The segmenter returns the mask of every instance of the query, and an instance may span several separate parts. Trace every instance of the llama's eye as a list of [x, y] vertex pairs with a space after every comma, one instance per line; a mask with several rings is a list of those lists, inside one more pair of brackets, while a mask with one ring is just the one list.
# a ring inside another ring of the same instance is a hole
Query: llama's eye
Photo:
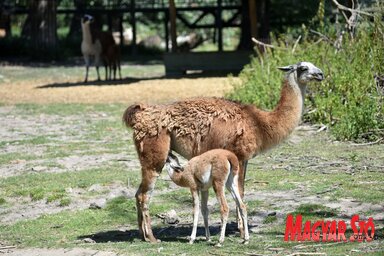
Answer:
[[301, 71], [305, 71], [308, 70], [308, 67], [304, 66], [301, 66], [300, 69]]

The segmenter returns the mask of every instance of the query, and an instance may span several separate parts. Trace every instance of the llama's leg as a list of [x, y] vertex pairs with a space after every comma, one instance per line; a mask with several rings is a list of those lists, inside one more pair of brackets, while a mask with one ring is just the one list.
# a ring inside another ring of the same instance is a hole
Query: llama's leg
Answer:
[[105, 73], [105, 79], [107, 82], [108, 78], [108, 61], [105, 57], [104, 63]]
[[[238, 185], [241, 198], [245, 197], [244, 196], [244, 184], [247, 166], [248, 161], [241, 161], [239, 162], [239, 166]], [[245, 238], [244, 227], [244, 226], [241, 215], [240, 210], [237, 206], [236, 208], [237, 210], [237, 214], [238, 230], [239, 228], [241, 238]]]
[[192, 244], [193, 244], [196, 239], [197, 227], [198, 223], [199, 211], [200, 213], [199, 207], [200, 203], [199, 202], [199, 195], [197, 190], [195, 190], [191, 189], [191, 192], [193, 200], [193, 227], [189, 243]]
[[206, 236], [206, 240], [209, 241], [210, 241], [210, 235], [208, 219], [208, 202], [209, 190], [205, 190], [207, 191], [201, 191], [201, 209], [204, 221], [205, 230]]
[[122, 79], [121, 72], [121, 66], [120, 59], [117, 60], [117, 65], [119, 73], [119, 79], [121, 80]]
[[136, 141], [136, 146], [142, 168], [142, 180], [136, 195], [136, 202], [137, 206], [139, 230], [145, 241], [158, 242], [153, 234], [151, 226], [151, 220], [149, 212], [149, 201], [157, 179], [161, 172], [168, 154], [170, 146], [170, 136], [163, 130], [157, 137], [145, 138], [141, 143]]
[[149, 201], [157, 179], [159, 175], [155, 170], [146, 169], [142, 168], [142, 180], [140, 186], [136, 193], [136, 205], [138, 213], [138, 219], [139, 231], [145, 241], [152, 242], [158, 242], [154, 236], [152, 232], [151, 224], [151, 220], [149, 212]]
[[117, 67], [116, 62], [114, 59], [113, 66], [113, 80], [116, 80], [116, 71]]
[[86, 67], [86, 71], [85, 76], [84, 83], [87, 83], [88, 78], [88, 74], [90, 63], [90, 56], [88, 55], [84, 55], [84, 59]]
[[249, 239], [248, 223], [247, 218], [247, 212], [246, 205], [244, 204], [240, 194], [238, 182], [238, 175], [234, 175], [233, 179], [228, 179], [227, 186], [227, 187], [236, 203], [237, 209], [239, 209], [239, 214], [240, 212], [242, 222], [244, 226], [244, 237], [241, 237], [244, 239], [243, 243], [246, 244], [248, 243]]
[[218, 202], [220, 203], [221, 221], [221, 230], [220, 234], [219, 243], [215, 246], [221, 246], [224, 241], [225, 237], [226, 228], [228, 217], [228, 213], [229, 211], [227, 202], [225, 196], [224, 190], [225, 184], [213, 184], [214, 189], [217, 197]]
[[97, 54], [95, 56], [95, 65], [97, 73], [98, 81], [100, 81], [99, 69], [100, 61], [101, 56]]

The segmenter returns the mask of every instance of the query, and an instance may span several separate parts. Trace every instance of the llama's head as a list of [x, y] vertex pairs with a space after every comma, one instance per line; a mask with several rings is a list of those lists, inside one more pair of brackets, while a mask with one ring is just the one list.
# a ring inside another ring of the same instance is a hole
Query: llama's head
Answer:
[[174, 171], [179, 172], [183, 171], [183, 167], [181, 166], [177, 157], [170, 152], [169, 152], [168, 156], [166, 160], [166, 166]]
[[317, 67], [313, 64], [309, 62], [299, 62], [299, 63], [283, 67], [279, 67], [279, 69], [285, 72], [287, 72], [288, 75], [293, 74], [294, 77], [296, 81], [300, 84], [306, 84], [311, 81], [321, 81], [325, 78], [324, 77], [322, 70]]
[[94, 20], [93, 16], [86, 14], [85, 14], [82, 19], [82, 24], [88, 24], [93, 22]]

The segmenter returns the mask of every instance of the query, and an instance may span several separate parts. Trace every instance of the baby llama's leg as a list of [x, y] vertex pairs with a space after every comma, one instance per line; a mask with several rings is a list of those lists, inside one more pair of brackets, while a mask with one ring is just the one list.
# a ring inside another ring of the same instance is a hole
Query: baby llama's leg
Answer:
[[209, 191], [207, 190], [205, 191], [201, 191], [201, 209], [204, 220], [205, 231], [206, 235], [206, 240], [209, 241], [210, 241], [210, 235], [208, 219], [208, 201]]
[[190, 244], [193, 244], [196, 238], [197, 227], [199, 214], [200, 210], [199, 209], [199, 195], [197, 190], [195, 190], [191, 189], [191, 191], [193, 199], [193, 212], [194, 210], [193, 219], [193, 226], [192, 233], [190, 239]]
[[224, 185], [220, 183], [218, 184], [213, 184], [213, 187], [215, 191], [217, 198], [218, 202], [220, 203], [221, 221], [221, 230], [220, 234], [219, 243], [215, 246], [222, 246], [223, 241], [224, 243], [225, 236], [226, 226], [228, 218], [228, 214], [229, 210], [228, 209], [228, 205], [225, 197], [224, 188], [225, 185]]
[[238, 180], [239, 176], [235, 175], [233, 178], [229, 178], [226, 185], [236, 203], [237, 208], [244, 228], [244, 237], [241, 238], [245, 239], [243, 241], [244, 244], [248, 244], [249, 240], [249, 235], [247, 217], [247, 211], [246, 206], [243, 202], [241, 196], [239, 188], [239, 184]]

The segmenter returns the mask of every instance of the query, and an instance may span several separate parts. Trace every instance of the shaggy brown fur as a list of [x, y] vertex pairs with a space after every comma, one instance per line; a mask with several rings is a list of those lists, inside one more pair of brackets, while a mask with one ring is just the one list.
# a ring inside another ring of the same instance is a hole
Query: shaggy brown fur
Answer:
[[[218, 98], [199, 98], [181, 101], [166, 105], [157, 105], [153, 106], [137, 105], [130, 106], [123, 115], [123, 121], [134, 130], [134, 140], [142, 167], [142, 181], [136, 195], [137, 201], [139, 226], [145, 240], [155, 242], [150, 225], [148, 206], [149, 197], [154, 187], [156, 179], [160, 174], [169, 150], [174, 150], [188, 159], [212, 149], [219, 148], [226, 149], [233, 152], [238, 158], [240, 162], [239, 182], [241, 196], [244, 192], [244, 182], [247, 161], [261, 152], [273, 147], [287, 137], [299, 123], [303, 108], [303, 100], [306, 84], [310, 81], [323, 79], [322, 71], [310, 63], [304, 62], [281, 68], [288, 73], [283, 82], [280, 100], [274, 111], [269, 112], [258, 109], [252, 105], [245, 105]], [[242, 233], [242, 226], [239, 218], [240, 229]]]

